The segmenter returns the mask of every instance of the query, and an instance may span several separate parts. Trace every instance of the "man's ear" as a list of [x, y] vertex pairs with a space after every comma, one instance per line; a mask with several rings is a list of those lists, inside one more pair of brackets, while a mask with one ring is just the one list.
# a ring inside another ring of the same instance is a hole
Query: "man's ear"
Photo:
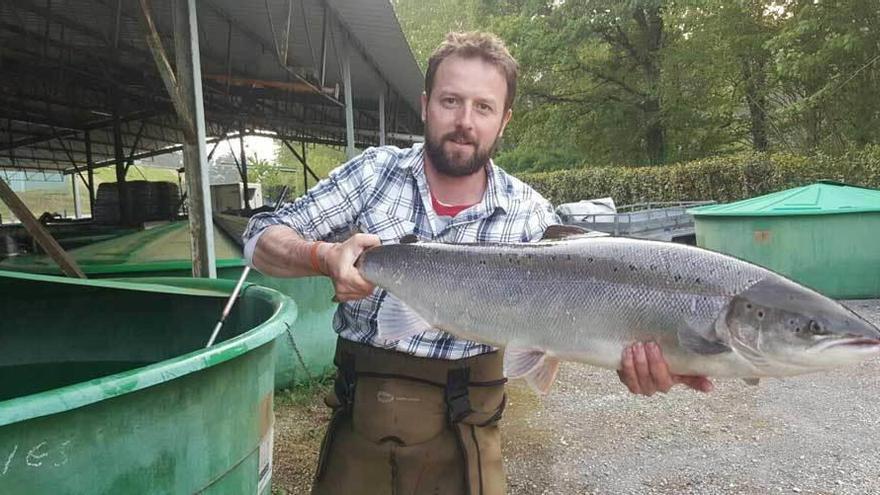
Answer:
[[500, 132], [499, 133], [499, 137], [502, 137], [505, 129], [510, 120], [512, 116], [512, 109], [507, 109], [507, 110], [504, 115]]
[[426, 120], [427, 105], [428, 99], [427, 94], [423, 91], [420, 97], [421, 107], [421, 117], [423, 124]]

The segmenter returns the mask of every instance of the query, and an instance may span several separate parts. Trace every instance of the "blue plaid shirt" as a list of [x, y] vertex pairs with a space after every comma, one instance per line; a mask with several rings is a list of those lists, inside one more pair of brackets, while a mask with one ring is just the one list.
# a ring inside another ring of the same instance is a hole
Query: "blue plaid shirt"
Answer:
[[[306, 239], [339, 242], [358, 231], [377, 235], [383, 243], [395, 243], [405, 235], [414, 234], [420, 238], [449, 243], [528, 242], [540, 239], [547, 226], [559, 223], [549, 202], [528, 186], [491, 163], [488, 167], [488, 186], [482, 201], [462, 211], [453, 218], [437, 216], [433, 209], [424, 168], [422, 144], [406, 149], [387, 147], [371, 148], [333, 171], [303, 196], [284, 206], [276, 213], [261, 213], [253, 217], [243, 235], [246, 244], [245, 255], [250, 263], [258, 236], [271, 225], [287, 225]], [[340, 304], [334, 318], [334, 330], [345, 339], [422, 357], [445, 359], [458, 359], [489, 352], [492, 347], [456, 337], [441, 331], [430, 331], [402, 340], [389, 341], [377, 338], [377, 315], [386, 291], [378, 288], [365, 299]]]

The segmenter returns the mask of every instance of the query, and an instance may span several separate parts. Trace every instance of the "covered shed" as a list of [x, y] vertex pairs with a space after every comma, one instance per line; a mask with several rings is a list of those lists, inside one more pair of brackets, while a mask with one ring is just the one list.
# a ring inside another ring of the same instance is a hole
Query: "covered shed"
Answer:
[[[232, 0], [11, 0], [0, 3], [0, 169], [23, 171], [30, 174], [70, 173], [86, 184], [93, 205], [96, 193], [92, 171], [98, 167], [115, 166], [122, 211], [126, 209], [125, 175], [134, 161], [183, 150], [197, 276], [213, 273], [212, 237], [205, 163], [221, 141], [252, 135], [269, 136], [284, 141], [314, 180], [318, 179], [309, 167], [306, 142], [343, 146], [351, 156], [356, 148], [385, 143], [407, 145], [422, 138], [419, 103], [424, 79], [388, 0], [272, 0], [243, 2]], [[247, 184], [247, 160], [242, 142], [239, 168], [243, 183]], [[120, 211], [123, 222], [131, 212]]]
[[880, 296], [880, 191], [827, 181], [808, 185], [728, 204], [706, 206], [690, 210], [695, 218], [697, 246], [731, 255], [769, 268], [834, 298], [875, 298]]

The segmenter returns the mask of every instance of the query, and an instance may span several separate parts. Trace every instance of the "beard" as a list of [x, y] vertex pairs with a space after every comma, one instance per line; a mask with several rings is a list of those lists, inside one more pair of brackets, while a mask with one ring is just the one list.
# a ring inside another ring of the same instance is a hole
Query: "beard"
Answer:
[[[451, 177], [466, 177], [474, 174], [486, 167], [495, 151], [500, 139], [500, 129], [499, 134], [488, 148], [482, 148], [468, 136], [465, 133], [454, 131], [435, 139], [430, 131], [430, 127], [425, 123], [425, 143], [424, 148], [434, 168], [439, 174]], [[443, 146], [448, 141], [452, 142], [456, 140], [467, 140], [475, 150], [467, 157], [463, 153], [451, 152], [447, 153]]]

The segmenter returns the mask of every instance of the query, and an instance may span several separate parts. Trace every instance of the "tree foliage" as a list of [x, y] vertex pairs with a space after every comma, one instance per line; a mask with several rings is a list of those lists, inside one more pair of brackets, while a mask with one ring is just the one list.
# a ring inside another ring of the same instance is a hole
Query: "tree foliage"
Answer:
[[396, 0], [392, 1], [419, 62], [423, 63], [447, 30], [488, 29], [502, 36], [521, 65], [520, 93], [497, 161], [512, 171], [547, 170], [590, 164], [660, 164], [752, 150], [839, 155], [880, 142], [880, 4], [873, 0], [439, 0]]

